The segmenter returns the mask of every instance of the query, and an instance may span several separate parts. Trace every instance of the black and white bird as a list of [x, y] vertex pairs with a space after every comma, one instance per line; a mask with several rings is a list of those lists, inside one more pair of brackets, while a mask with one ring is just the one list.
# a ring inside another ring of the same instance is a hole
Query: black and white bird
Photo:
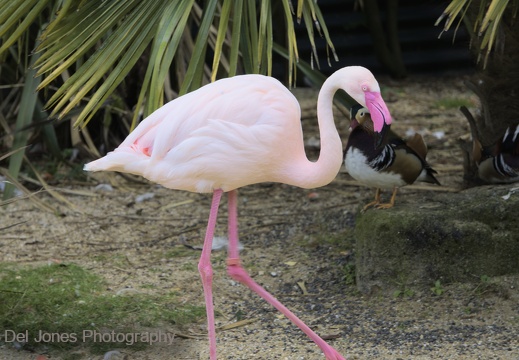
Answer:
[[483, 147], [478, 140], [474, 140], [473, 157], [478, 167], [478, 176], [487, 183], [510, 183], [519, 181], [519, 124], [507, 128], [503, 136], [497, 144], [493, 147]]
[[[412, 184], [416, 181], [426, 182], [441, 185], [434, 175], [436, 173], [426, 161], [427, 147], [421, 136], [417, 133], [411, 138], [407, 140], [402, 139], [390, 130], [390, 126], [386, 124], [379, 137], [375, 136], [373, 129], [373, 123], [368, 109], [356, 104], [350, 111], [351, 129], [344, 155], [344, 161], [347, 172], [356, 180], [367, 186], [376, 188], [375, 200], [364, 206], [363, 211], [371, 207], [386, 209], [394, 206], [397, 191], [399, 187]], [[394, 189], [389, 203], [381, 203], [381, 189]]]

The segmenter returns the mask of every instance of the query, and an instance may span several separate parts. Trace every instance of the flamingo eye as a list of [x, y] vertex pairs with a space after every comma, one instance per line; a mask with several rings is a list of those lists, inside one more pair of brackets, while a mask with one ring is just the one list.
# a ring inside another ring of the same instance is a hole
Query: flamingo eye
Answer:
[[361, 87], [364, 92], [368, 91], [368, 86], [366, 85], [362, 85]]

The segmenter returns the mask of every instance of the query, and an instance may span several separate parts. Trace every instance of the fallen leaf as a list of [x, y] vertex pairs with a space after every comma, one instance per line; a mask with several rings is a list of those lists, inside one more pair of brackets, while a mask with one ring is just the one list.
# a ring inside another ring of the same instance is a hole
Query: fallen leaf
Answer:
[[301, 289], [303, 293], [303, 295], [307, 295], [309, 294], [306, 287], [305, 283], [302, 281], [298, 282], [297, 283], [297, 284]]

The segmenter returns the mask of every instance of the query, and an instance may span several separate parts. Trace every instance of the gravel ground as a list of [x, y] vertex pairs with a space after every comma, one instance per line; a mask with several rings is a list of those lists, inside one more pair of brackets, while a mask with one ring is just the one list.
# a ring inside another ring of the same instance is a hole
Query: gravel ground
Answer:
[[[395, 297], [391, 294], [368, 295], [359, 293], [347, 280], [355, 252], [353, 233], [356, 211], [373, 197], [373, 190], [359, 186], [342, 171], [329, 186], [311, 191], [278, 184], [260, 184], [240, 190], [239, 207], [243, 263], [255, 280], [271, 292], [349, 359], [519, 359], [519, 275], [511, 275], [492, 279], [488, 282], [441, 284], [444, 291], [439, 297], [429, 289], [414, 289], [406, 296]], [[196, 268], [208, 215], [210, 196], [169, 190], [149, 184], [136, 185], [121, 178], [99, 174], [87, 184], [67, 183], [55, 184], [78, 211], [62, 206], [63, 217], [36, 210], [30, 200], [20, 200], [0, 210], [0, 261], [24, 264], [36, 264], [56, 261], [76, 263], [104, 277], [109, 284], [108, 291], [127, 289], [160, 293], [178, 289], [183, 302], [203, 306], [203, 293]], [[402, 189], [396, 203], [418, 202], [423, 191], [437, 191], [461, 187], [461, 153], [456, 144], [457, 138], [468, 135], [468, 126], [457, 110], [442, 106], [437, 100], [448, 98], [463, 98], [475, 102], [474, 97], [464, 88], [460, 77], [415, 77], [399, 83], [381, 78], [388, 105], [395, 119], [394, 127], [401, 135], [413, 129], [422, 132], [430, 148], [429, 162], [438, 170], [442, 188], [414, 186]], [[265, 359], [324, 359], [318, 348], [276, 311], [250, 292], [227, 277], [225, 270], [225, 253], [216, 251], [212, 259], [215, 270], [215, 307], [217, 311], [217, 326], [232, 324], [239, 315], [248, 324], [217, 332], [219, 358], [232, 360]], [[156, 331], [171, 332], [177, 335], [171, 346], [161, 343], [137, 352], [128, 347], [110, 359], [208, 359], [208, 345], [205, 334], [205, 321], [178, 328], [158, 325]], [[315, 92], [303, 89], [297, 91], [303, 110], [303, 124], [310, 157], [316, 155]], [[38, 354], [15, 350], [7, 344], [0, 344], [0, 359], [35, 359]], [[216, 235], [226, 235], [226, 204], [224, 200]], [[343, 140], [347, 138], [348, 121], [337, 110], [337, 123]], [[167, 251], [186, 248], [185, 244], [195, 247], [182, 257], [166, 257]], [[94, 185], [116, 180], [114, 191], [94, 190]], [[102, 359], [80, 348], [76, 352], [88, 359]], [[147, 201], [136, 202], [136, 196], [153, 193]], [[47, 358], [60, 359], [69, 354], [47, 353]], [[43, 194], [39, 198], [51, 202], [50, 198]]]

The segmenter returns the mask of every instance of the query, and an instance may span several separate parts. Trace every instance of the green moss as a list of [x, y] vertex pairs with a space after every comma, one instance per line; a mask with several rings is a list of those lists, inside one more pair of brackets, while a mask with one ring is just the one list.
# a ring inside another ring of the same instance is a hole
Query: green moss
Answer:
[[[23, 268], [3, 264], [0, 268], [0, 327], [5, 330], [10, 330], [16, 333], [28, 333], [29, 343], [25, 346], [34, 347], [40, 344], [31, 340], [39, 337], [40, 332], [59, 334], [75, 334], [77, 341], [61, 341], [63, 338], [45, 343], [53, 348], [68, 349], [78, 346], [89, 346], [93, 352], [103, 352], [113, 348], [129, 346], [126, 342], [98, 342], [82, 338], [83, 331], [97, 331], [123, 333], [135, 332], [142, 328], [160, 327], [161, 324], [183, 324], [192, 322], [204, 316], [206, 310], [202, 307], [178, 305], [174, 294], [156, 295], [135, 294], [115, 295], [105, 291], [105, 284], [102, 278], [74, 264], [49, 265], [32, 268]], [[144, 341], [131, 344], [133, 351], [147, 345]]]

